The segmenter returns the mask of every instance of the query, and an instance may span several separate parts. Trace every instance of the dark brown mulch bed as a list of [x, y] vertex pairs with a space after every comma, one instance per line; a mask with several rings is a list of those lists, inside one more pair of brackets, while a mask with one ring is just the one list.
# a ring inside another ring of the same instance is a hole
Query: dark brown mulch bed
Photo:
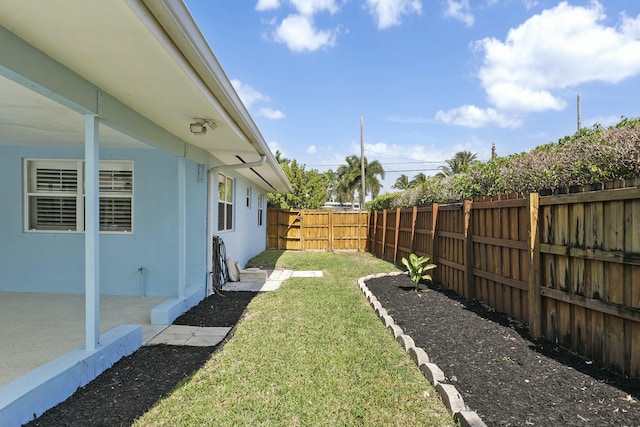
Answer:
[[[203, 366], [213, 353], [222, 347], [224, 343], [211, 347], [199, 347], [156, 345], [142, 347], [131, 355], [122, 359], [84, 387], [80, 388], [68, 399], [48, 411], [26, 425], [30, 426], [115, 426], [128, 425], [151, 408], [157, 401], [168, 394], [179, 384]], [[257, 294], [250, 292], [223, 292], [224, 297], [215, 294], [207, 298], [177, 319], [173, 324], [213, 327], [233, 327], [240, 319], [249, 302]]]
[[416, 346], [424, 348], [431, 360], [443, 370], [449, 383], [454, 384], [471, 410], [475, 410], [488, 426], [529, 426], [640, 425], [640, 382], [622, 378], [549, 342], [542, 340], [530, 341], [526, 326], [494, 311], [476, 301], [467, 303], [454, 293], [432, 284], [430, 289], [415, 293], [413, 283], [406, 275], [367, 279], [366, 285], [405, 333], [414, 339]]

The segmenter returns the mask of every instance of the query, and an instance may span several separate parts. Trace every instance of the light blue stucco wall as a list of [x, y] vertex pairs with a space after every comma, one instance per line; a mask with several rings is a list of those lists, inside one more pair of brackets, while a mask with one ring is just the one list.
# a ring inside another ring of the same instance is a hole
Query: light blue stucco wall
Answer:
[[[100, 234], [100, 250], [101, 294], [140, 295], [142, 291], [139, 267], [143, 268], [142, 282], [145, 296], [176, 296], [178, 287], [178, 160], [175, 155], [156, 149], [103, 149], [99, 152], [101, 160], [132, 160], [134, 164], [134, 217], [133, 234]], [[0, 175], [2, 208], [0, 212], [0, 290], [27, 292], [84, 293], [84, 235], [80, 233], [42, 233], [24, 232], [23, 217], [23, 158], [83, 158], [83, 149], [72, 147], [44, 147], [0, 145]], [[199, 174], [197, 162], [186, 160], [186, 217], [187, 241], [186, 286], [204, 286], [206, 278], [206, 175]]]

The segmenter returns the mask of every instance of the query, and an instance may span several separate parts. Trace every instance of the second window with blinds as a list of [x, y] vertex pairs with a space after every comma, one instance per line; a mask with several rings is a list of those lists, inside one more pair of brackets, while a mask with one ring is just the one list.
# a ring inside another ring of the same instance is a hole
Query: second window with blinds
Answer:
[[218, 231], [228, 231], [233, 229], [233, 191], [234, 183], [233, 179], [223, 174], [219, 174], [218, 179]]

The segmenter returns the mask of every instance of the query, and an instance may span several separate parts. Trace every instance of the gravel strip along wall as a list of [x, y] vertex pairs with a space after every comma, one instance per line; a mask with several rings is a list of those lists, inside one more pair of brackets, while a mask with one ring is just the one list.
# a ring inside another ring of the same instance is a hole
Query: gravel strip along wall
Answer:
[[405, 274], [401, 272], [395, 272], [391, 273], [382, 273], [363, 277], [358, 279], [358, 283], [373, 310], [374, 310], [388, 330], [392, 333], [394, 337], [403, 348], [407, 352], [428, 381], [430, 382], [439, 394], [443, 402], [462, 427], [486, 427], [486, 425], [479, 416], [466, 405], [454, 385], [445, 383], [445, 376], [442, 370], [436, 365], [429, 362], [429, 358], [427, 352], [423, 349], [415, 346], [414, 340], [410, 336], [406, 335], [382, 306], [375, 296], [370, 292], [365, 283], [368, 279]]

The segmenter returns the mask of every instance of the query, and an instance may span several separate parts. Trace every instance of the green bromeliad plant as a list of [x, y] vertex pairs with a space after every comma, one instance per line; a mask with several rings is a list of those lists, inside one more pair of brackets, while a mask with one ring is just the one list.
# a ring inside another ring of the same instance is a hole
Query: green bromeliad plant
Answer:
[[409, 277], [415, 284], [415, 290], [419, 291], [419, 284], [420, 280], [427, 280], [431, 281], [432, 279], [431, 275], [427, 272], [437, 267], [435, 264], [429, 263], [429, 257], [423, 256], [418, 257], [415, 253], [411, 253], [408, 259], [403, 257], [401, 261], [403, 265], [407, 268]]

